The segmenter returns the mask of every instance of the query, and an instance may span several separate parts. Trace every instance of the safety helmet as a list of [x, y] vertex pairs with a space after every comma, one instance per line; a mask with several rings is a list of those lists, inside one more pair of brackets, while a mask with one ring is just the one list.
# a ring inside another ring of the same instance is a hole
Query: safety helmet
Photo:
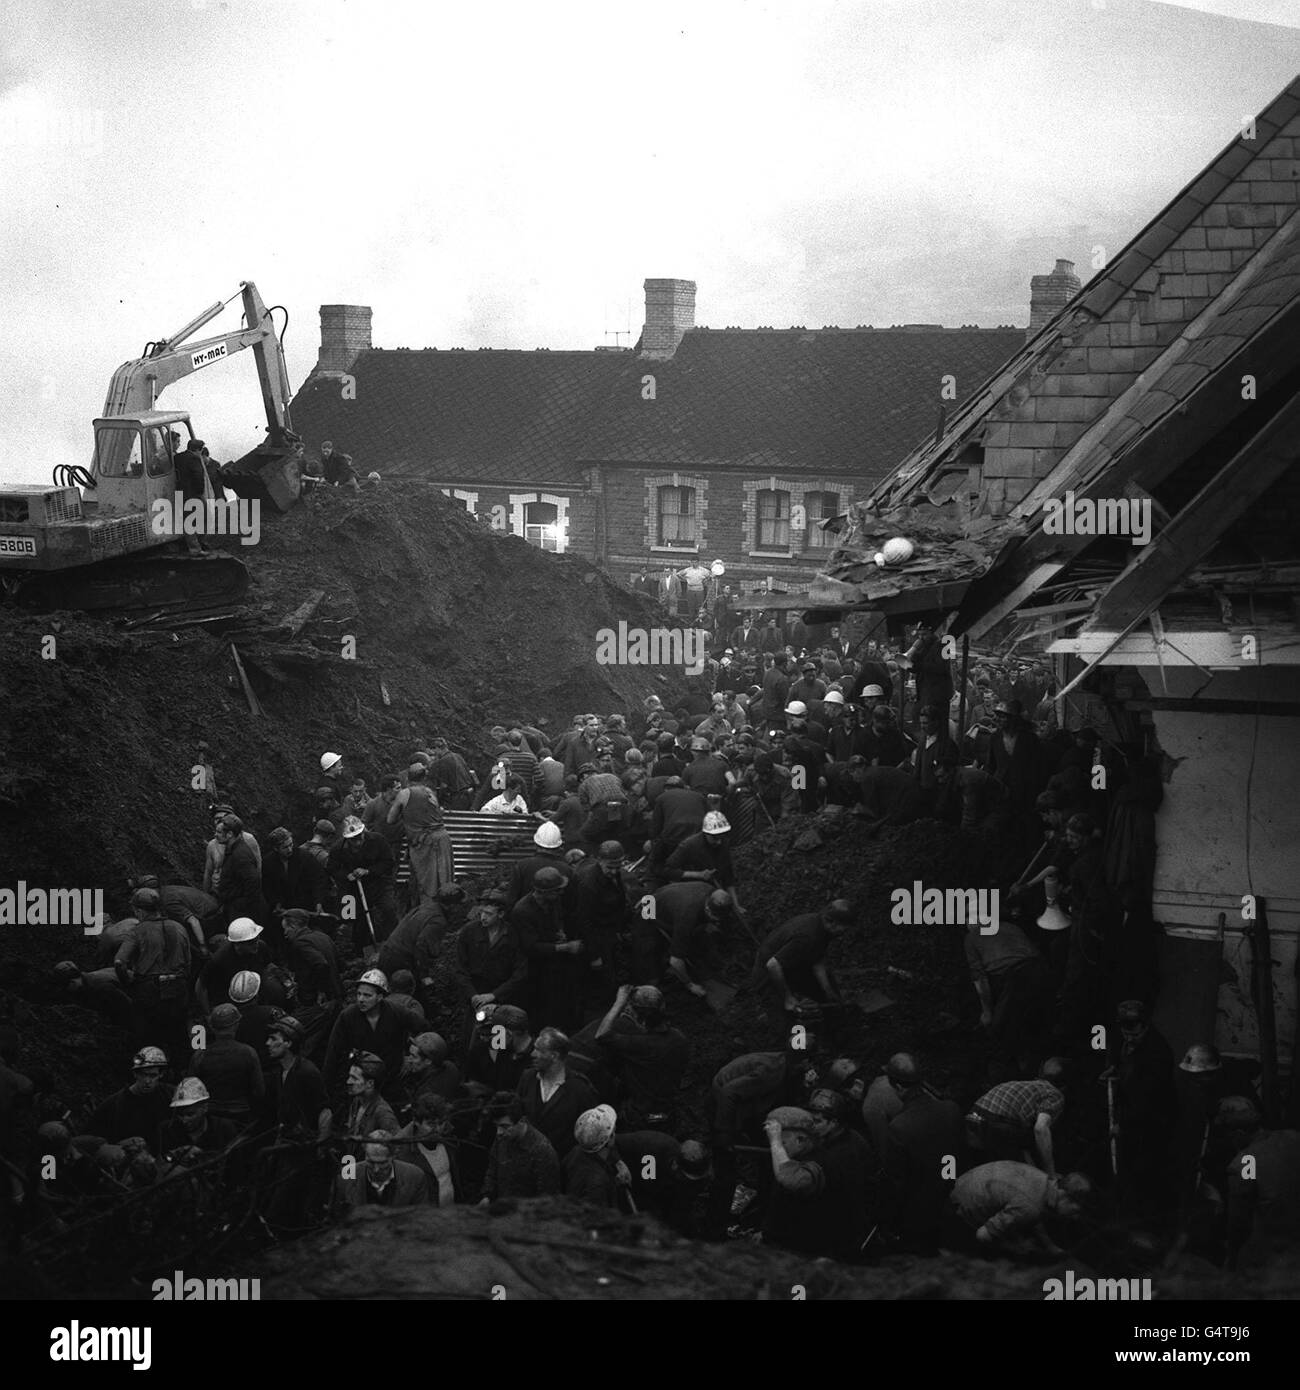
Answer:
[[618, 840], [607, 840], [600, 844], [598, 850], [598, 859], [610, 863], [622, 863], [626, 857], [623, 846]]
[[883, 687], [878, 684], [869, 684], [863, 689], [862, 694], [864, 698], [868, 698], [872, 697], [879, 698], [883, 698], [885, 693]]
[[131, 907], [137, 911], [158, 911], [161, 906], [161, 898], [159, 892], [153, 888], [139, 888], [131, 896]]
[[712, 746], [710, 740], [702, 736], [697, 736], [691, 738], [690, 746], [691, 751], [709, 751]]
[[1189, 1073], [1205, 1073], [1219, 1071], [1221, 1067], [1221, 1059], [1217, 1049], [1208, 1044], [1191, 1044], [1179, 1065], [1180, 1069]]
[[717, 889], [710, 893], [706, 901], [706, 909], [714, 915], [721, 915], [730, 911], [732, 907], [732, 896], [725, 890]]
[[210, 1099], [209, 1093], [202, 1080], [196, 1077], [185, 1077], [178, 1083], [169, 1108], [184, 1108], [206, 1102]]
[[581, 1113], [574, 1125], [574, 1133], [577, 1144], [584, 1152], [595, 1153], [605, 1148], [613, 1139], [617, 1121], [616, 1111], [606, 1103]]
[[807, 707], [804, 702], [796, 700], [787, 705], [784, 712], [787, 716], [796, 717], [806, 717], [807, 713]]
[[228, 941], [236, 944], [252, 941], [262, 934], [263, 928], [250, 918], [246, 917], [236, 918], [230, 925], [227, 934]]
[[499, 1024], [511, 1031], [524, 1032], [530, 1027], [527, 1012], [515, 1005], [506, 1004], [496, 1005], [492, 1013], [492, 1020], [494, 1024]]
[[370, 985], [386, 995], [389, 991], [389, 984], [387, 976], [381, 970], [373, 968], [362, 973], [358, 980], [358, 985]]
[[323, 772], [327, 773], [337, 766], [342, 762], [342, 758], [339, 754], [327, 751], [320, 757], [320, 765]]
[[702, 826], [703, 834], [724, 834], [730, 832], [731, 827], [725, 816], [721, 812], [715, 811], [706, 812]]
[[268, 1033], [278, 1033], [290, 1042], [301, 1043], [306, 1035], [306, 1031], [301, 1021], [292, 1015], [285, 1014], [273, 1022], [268, 1029]]
[[535, 890], [544, 893], [555, 893], [563, 890], [567, 885], [568, 879], [559, 869], [552, 866], [545, 866], [535, 872], [533, 885]]
[[214, 1007], [209, 1017], [209, 1023], [214, 1031], [233, 1031], [239, 1026], [241, 1019], [239, 1011], [233, 1003], [221, 1003]]
[[776, 1121], [783, 1130], [811, 1133], [815, 1130], [814, 1117], [808, 1110], [794, 1106], [779, 1106], [770, 1111], [767, 1116], [768, 1120]]
[[1221, 1128], [1234, 1129], [1252, 1129], [1258, 1127], [1261, 1117], [1259, 1109], [1249, 1097], [1233, 1095], [1220, 1099], [1215, 1118], [1215, 1124]]
[[250, 1003], [257, 997], [261, 983], [261, 976], [255, 971], [243, 970], [235, 973], [228, 991], [231, 1002], [237, 1005]]
[[342, 835], [345, 840], [359, 837], [365, 835], [365, 827], [362, 821], [357, 816], [348, 816], [343, 820]]
[[532, 836], [534, 844], [543, 849], [558, 849], [562, 843], [562, 835], [559, 829], [553, 822], [547, 821], [538, 827]]
[[825, 695], [823, 703], [827, 705], [834, 705], [843, 706], [845, 703], [845, 698], [842, 692], [838, 690], [831, 690]]
[[504, 909], [508, 905], [509, 895], [505, 890], [500, 888], [491, 888], [483, 893], [478, 900], [480, 905], [493, 905]]
[[446, 1061], [449, 1051], [447, 1043], [437, 1032], [427, 1031], [416, 1035], [413, 1040], [415, 1046], [422, 1056], [437, 1065]]
[[381, 475], [376, 471], [372, 471], [367, 474], [367, 480], [376, 482], [381, 481]]
[[159, 1048], [155, 1046], [146, 1046], [137, 1052], [132, 1059], [132, 1070], [139, 1070], [153, 1068], [166, 1068], [168, 1061], [165, 1053]]
[[657, 986], [650, 985], [640, 985], [635, 988], [631, 997], [631, 1001], [634, 1007], [647, 1011], [662, 1012], [664, 1008], [664, 996]]
[[363, 1078], [373, 1081], [377, 1084], [383, 1080], [386, 1070], [385, 1062], [375, 1054], [367, 1052], [361, 1052], [351, 1057], [349, 1061], [349, 1070], [356, 1069], [360, 1071]]

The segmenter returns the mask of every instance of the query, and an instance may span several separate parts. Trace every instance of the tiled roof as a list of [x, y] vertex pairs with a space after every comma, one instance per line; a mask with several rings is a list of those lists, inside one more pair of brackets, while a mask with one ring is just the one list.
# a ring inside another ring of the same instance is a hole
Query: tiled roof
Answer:
[[311, 377], [291, 403], [294, 427], [313, 450], [326, 437], [354, 456], [359, 466], [396, 474], [431, 474], [440, 480], [582, 486], [582, 476], [577, 462], [580, 442], [629, 355], [587, 352], [479, 350], [369, 350], [361, 353], [349, 372], [355, 380], [355, 399], [346, 400], [338, 377]]
[[[355, 399], [345, 399], [338, 377], [312, 377], [291, 403], [294, 427], [312, 447], [328, 437], [365, 467], [397, 474], [420, 472], [448, 481], [583, 485], [582, 466], [597, 463], [776, 472], [841, 473], [876, 478], [937, 425], [941, 403], [952, 409], [1025, 339], [1022, 329], [903, 328], [891, 329], [691, 330], [671, 360], [649, 360], [632, 353], [474, 350], [367, 350], [354, 362]], [[957, 402], [941, 400], [944, 376], [953, 376]], [[644, 377], [654, 376], [654, 400], [645, 399]]]
[[[742, 468], [759, 472], [847, 473], [868, 478], [878, 477], [938, 424], [943, 377], [952, 375], [958, 402], [1024, 341], [1023, 329], [925, 329], [693, 330], [686, 334], [671, 361], [624, 360], [627, 368], [583, 445], [586, 459], [612, 464]], [[654, 376], [654, 400], [643, 399], [642, 377]]]

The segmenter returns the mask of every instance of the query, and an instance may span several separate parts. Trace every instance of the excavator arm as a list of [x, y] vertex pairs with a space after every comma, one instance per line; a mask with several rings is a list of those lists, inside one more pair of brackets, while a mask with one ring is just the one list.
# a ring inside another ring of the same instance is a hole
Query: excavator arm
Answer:
[[140, 414], [156, 410], [158, 398], [168, 386], [201, 369], [247, 348], [253, 348], [268, 424], [269, 446], [288, 449], [294, 441], [289, 413], [290, 390], [284, 356], [274, 323], [253, 282], [242, 282], [238, 292], [243, 298], [245, 326], [237, 331], [193, 341], [187, 339], [223, 311], [233, 298], [213, 304], [171, 337], [147, 346], [145, 356], [122, 365], [113, 375], [102, 415], [106, 417]]

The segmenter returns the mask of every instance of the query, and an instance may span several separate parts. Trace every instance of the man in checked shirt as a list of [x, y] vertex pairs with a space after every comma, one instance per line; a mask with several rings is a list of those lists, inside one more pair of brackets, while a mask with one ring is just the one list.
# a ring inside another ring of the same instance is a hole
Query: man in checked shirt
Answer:
[[983, 1154], [987, 1160], [1011, 1159], [1035, 1163], [1052, 1178], [1056, 1173], [1053, 1145], [1052, 1126], [1064, 1113], [1066, 1098], [1059, 1084], [1063, 1082], [1066, 1064], [1064, 1058], [1048, 1058], [1040, 1069], [1038, 1079], [1005, 1082], [992, 1088], [979, 1098], [966, 1118], [968, 1139], [972, 1147]]

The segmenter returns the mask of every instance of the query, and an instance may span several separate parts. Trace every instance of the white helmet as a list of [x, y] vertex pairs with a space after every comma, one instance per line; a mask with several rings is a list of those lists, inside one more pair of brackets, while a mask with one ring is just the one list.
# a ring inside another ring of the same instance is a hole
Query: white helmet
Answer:
[[211, 1098], [203, 1081], [196, 1077], [186, 1077], [181, 1080], [177, 1086], [170, 1104], [170, 1108], [183, 1108], [206, 1102]]
[[805, 703], [801, 701], [793, 701], [785, 707], [785, 714], [789, 716], [798, 717], [806, 717], [807, 713], [807, 708]]
[[827, 705], [837, 705], [841, 706], [845, 704], [845, 696], [838, 690], [831, 690], [825, 695], [823, 703]]
[[887, 541], [882, 550], [874, 556], [875, 563], [880, 567], [899, 565], [907, 562], [914, 553], [914, 545], [904, 537], [895, 537]]
[[884, 698], [884, 693], [883, 687], [877, 684], [869, 684], [864, 689], [862, 693], [864, 698]]
[[261, 977], [259, 973], [247, 970], [241, 970], [234, 975], [227, 994], [231, 1002], [237, 1005], [250, 1003], [255, 999], [260, 991]]
[[560, 847], [562, 843], [562, 835], [559, 829], [553, 822], [547, 821], [538, 827], [533, 836], [533, 842], [541, 849], [555, 849]]
[[381, 481], [380, 474], [376, 471], [371, 471], [367, 476], [367, 480], [376, 482]]
[[340, 754], [328, 751], [320, 757], [320, 765], [323, 772], [327, 773], [343, 761]]
[[723, 814], [717, 811], [706, 812], [702, 828], [704, 834], [722, 834], [727, 833], [731, 830], [731, 826]]
[[227, 934], [228, 940], [233, 943], [239, 943], [251, 941], [261, 935], [263, 928], [249, 917], [242, 917], [234, 920], [230, 925]]
[[361, 819], [355, 816], [348, 816], [343, 820], [342, 831], [343, 839], [354, 839], [365, 834], [365, 826]]
[[606, 1103], [581, 1113], [575, 1124], [574, 1133], [578, 1145], [584, 1152], [595, 1153], [605, 1148], [613, 1140], [617, 1121], [616, 1111]]
[[390, 987], [387, 976], [380, 970], [376, 968], [371, 968], [362, 973], [358, 980], [359, 985], [364, 984], [380, 990], [383, 994], [387, 995]]

